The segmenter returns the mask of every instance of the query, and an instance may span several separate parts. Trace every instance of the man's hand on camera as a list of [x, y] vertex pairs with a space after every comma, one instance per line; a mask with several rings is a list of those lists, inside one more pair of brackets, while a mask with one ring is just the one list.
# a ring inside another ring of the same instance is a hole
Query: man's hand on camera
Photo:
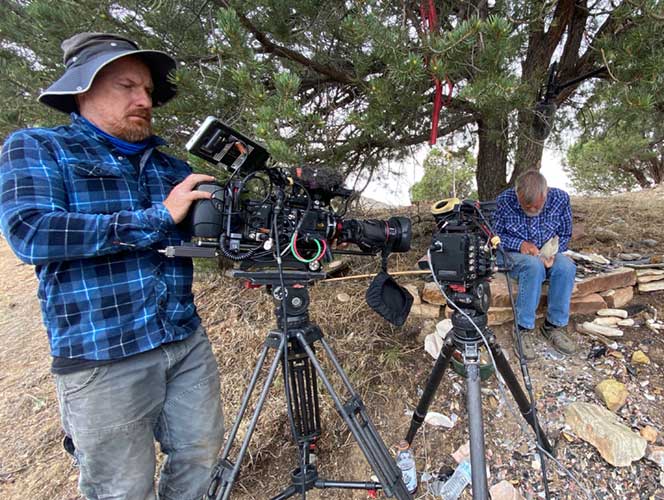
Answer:
[[193, 201], [211, 198], [212, 194], [208, 192], [194, 190], [197, 185], [202, 182], [210, 182], [216, 180], [212, 176], [201, 174], [191, 174], [173, 188], [163, 203], [169, 212], [172, 218], [176, 224], [180, 222], [185, 218], [190, 207]]
[[539, 255], [539, 250], [536, 245], [531, 242], [525, 241], [521, 244], [520, 251], [521, 254], [536, 256]]

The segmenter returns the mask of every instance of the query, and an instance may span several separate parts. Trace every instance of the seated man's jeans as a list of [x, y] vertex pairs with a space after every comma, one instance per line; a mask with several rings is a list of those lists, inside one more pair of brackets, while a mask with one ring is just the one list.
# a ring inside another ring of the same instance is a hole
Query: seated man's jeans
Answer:
[[521, 327], [531, 329], [535, 328], [536, 311], [539, 303], [543, 281], [549, 279], [549, 289], [547, 297], [547, 320], [552, 324], [558, 326], [566, 326], [569, 320], [571, 295], [573, 290], [576, 267], [575, 263], [568, 257], [559, 253], [555, 255], [553, 267], [546, 269], [540, 257], [513, 252], [507, 252], [509, 262], [505, 263], [501, 253], [498, 257], [498, 265], [502, 267], [508, 266], [511, 259], [512, 265], [509, 276], [518, 280], [518, 292], [516, 304], [517, 314], [517, 322]]
[[167, 457], [162, 466], [158, 494], [159, 500], [199, 500], [208, 488], [212, 468], [216, 462], [223, 436], [223, 421], [220, 398], [220, 382], [217, 363], [204, 329], [200, 328], [184, 340], [164, 345], [117, 362], [64, 375], [55, 375], [63, 426], [67, 434], [73, 439], [79, 464], [79, 487], [86, 499], [152, 500], [156, 498], [154, 483], [155, 463], [155, 439]]

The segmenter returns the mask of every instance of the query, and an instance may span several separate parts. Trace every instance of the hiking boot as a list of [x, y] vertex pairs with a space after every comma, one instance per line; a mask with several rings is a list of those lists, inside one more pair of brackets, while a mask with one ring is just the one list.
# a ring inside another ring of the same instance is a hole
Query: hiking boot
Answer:
[[545, 323], [541, 328], [541, 333], [551, 344], [556, 350], [564, 354], [574, 354], [577, 350], [577, 346], [574, 340], [568, 335], [567, 326], [561, 326], [549, 325]]
[[[535, 334], [533, 329], [526, 329], [518, 326], [520, 332], [521, 338], [521, 344], [524, 357], [527, 360], [532, 360], [536, 358], [536, 353], [534, 348], [535, 342]], [[518, 358], [519, 356], [518, 347], [518, 343], [514, 331], [513, 332], [513, 339], [514, 343], [513, 348]]]

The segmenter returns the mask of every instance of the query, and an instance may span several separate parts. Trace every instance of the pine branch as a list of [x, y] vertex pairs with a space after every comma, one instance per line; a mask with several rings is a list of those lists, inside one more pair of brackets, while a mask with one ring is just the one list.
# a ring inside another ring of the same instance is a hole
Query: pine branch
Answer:
[[303, 66], [310, 68], [319, 73], [327, 76], [341, 83], [353, 83], [357, 80], [351, 75], [329, 66], [324, 65], [306, 57], [300, 53], [286, 47], [281, 46], [269, 40], [266, 34], [256, 28], [250, 20], [242, 13], [230, 5], [227, 0], [213, 0], [218, 5], [225, 8], [233, 9], [243, 25], [264, 48], [267, 52], [293, 61]]

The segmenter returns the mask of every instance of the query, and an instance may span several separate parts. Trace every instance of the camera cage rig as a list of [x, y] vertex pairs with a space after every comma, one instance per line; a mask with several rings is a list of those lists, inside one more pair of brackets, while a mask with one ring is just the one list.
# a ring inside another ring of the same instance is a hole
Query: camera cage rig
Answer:
[[[411, 223], [406, 217], [391, 217], [388, 221], [343, 219], [354, 192], [343, 187], [343, 177], [337, 172], [323, 167], [295, 168], [287, 169], [269, 165], [270, 155], [264, 147], [213, 117], [208, 117], [185, 146], [192, 154], [225, 169], [230, 175], [224, 184], [209, 182], [199, 184], [196, 189], [212, 193], [210, 200], [199, 200], [193, 204], [182, 226], [192, 234], [192, 243], [166, 248], [164, 252], [168, 257], [224, 257], [239, 264], [243, 270], [273, 268], [278, 260], [281, 267], [308, 272], [320, 271], [322, 262], [332, 260], [332, 246], [334, 242], [356, 244], [360, 250], [334, 249], [337, 254], [375, 255], [381, 250], [384, 254], [407, 251], [410, 247]], [[340, 211], [333, 208], [334, 201], [339, 201], [342, 207]], [[258, 190], [260, 198], [254, 197]]]

